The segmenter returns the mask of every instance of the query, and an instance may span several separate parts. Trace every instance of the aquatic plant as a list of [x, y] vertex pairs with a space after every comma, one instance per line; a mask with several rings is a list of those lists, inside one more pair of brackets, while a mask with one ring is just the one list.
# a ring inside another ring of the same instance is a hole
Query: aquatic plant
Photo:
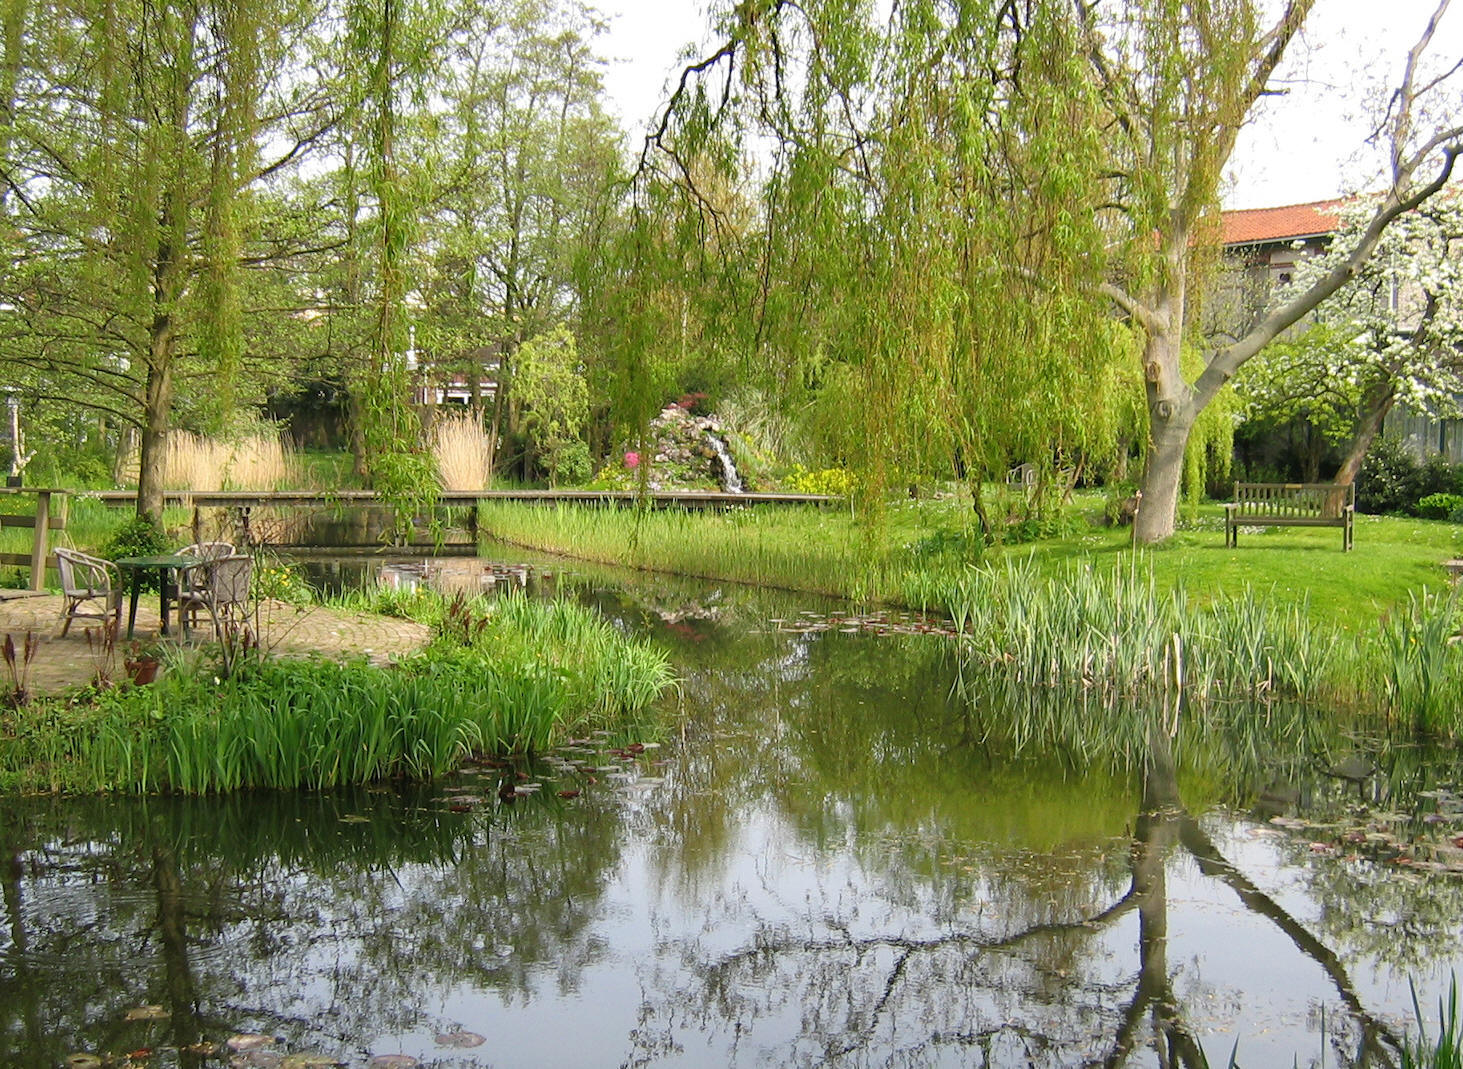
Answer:
[[1424, 592], [1421, 597], [1410, 595], [1406, 609], [1384, 618], [1374, 644], [1377, 654], [1374, 658], [1376, 679], [1393, 712], [1420, 729], [1456, 729], [1458, 725], [1458, 701], [1463, 684], [1460, 674], [1459, 651], [1454, 647], [1459, 627], [1456, 595], [1439, 596]]
[[465, 604], [456, 612], [483, 621], [437, 637], [424, 653], [387, 667], [351, 662], [250, 658], [229, 675], [216, 674], [199, 659], [180, 660], [153, 686], [94, 692], [84, 701], [56, 701], [0, 757], [0, 781], [36, 789], [165, 791], [195, 794], [255, 787], [323, 788], [395, 777], [417, 780], [439, 777], [472, 751], [531, 752], [546, 749], [566, 734], [608, 727], [643, 711], [673, 680], [665, 655], [645, 642], [627, 638], [589, 608], [565, 602], [548, 603], [517, 596]]
[[1400, 1053], [1399, 1069], [1463, 1069], [1463, 1026], [1460, 1022], [1457, 986], [1455, 977], [1450, 980], [1446, 1004], [1440, 996], [1438, 1008], [1439, 1032], [1435, 1040], [1428, 1040], [1425, 1016], [1421, 1009], [1415, 984], [1410, 984], [1413, 1004], [1417, 1022], [1418, 1036], [1404, 1044]]
[[1072, 687], [1116, 694], [1182, 694], [1191, 701], [1285, 697], [1312, 699], [1339, 691], [1339, 661], [1347, 646], [1331, 628], [1316, 624], [1304, 603], [1282, 607], [1248, 589], [1206, 606], [1194, 605], [1183, 590], [1160, 591], [1151, 572], [1132, 557], [1106, 568], [1077, 564], [1054, 575], [1040, 575], [1029, 558], [1008, 558], [1000, 564], [969, 568], [949, 585], [942, 600], [960, 632], [969, 662], [987, 668], [999, 668], [1019, 682], [1050, 688]]

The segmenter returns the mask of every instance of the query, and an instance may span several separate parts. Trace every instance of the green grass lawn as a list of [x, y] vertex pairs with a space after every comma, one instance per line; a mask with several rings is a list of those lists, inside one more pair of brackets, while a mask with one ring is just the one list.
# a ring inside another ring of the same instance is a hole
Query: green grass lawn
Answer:
[[566, 506], [540, 509], [506, 504], [485, 507], [482, 530], [517, 544], [605, 562], [871, 600], [917, 602], [910, 576], [945, 574], [971, 564], [1030, 558], [1040, 574], [1053, 574], [1079, 563], [1103, 564], [1133, 561], [1151, 570], [1160, 587], [1181, 588], [1200, 605], [1250, 590], [1285, 605], [1307, 601], [1315, 618], [1351, 628], [1367, 627], [1421, 591], [1448, 589], [1442, 561], [1463, 555], [1463, 527], [1444, 521], [1357, 516], [1354, 550], [1343, 553], [1340, 529], [1273, 528], [1241, 533], [1238, 548], [1225, 548], [1222, 507], [1207, 504], [1182, 521], [1177, 535], [1159, 547], [1133, 550], [1130, 529], [1094, 525], [1104, 501], [1099, 493], [1079, 495], [1069, 507], [1069, 533], [1032, 543], [994, 547], [977, 556], [968, 496], [892, 502], [883, 528], [872, 538], [845, 507], [806, 509], [759, 507], [727, 514], [651, 513]]
[[[1398, 605], [1405, 605], [1411, 592], [1448, 589], [1448, 575], [1441, 562], [1463, 555], [1463, 527], [1449, 522], [1393, 517], [1357, 516], [1354, 550], [1343, 553], [1341, 531], [1335, 528], [1267, 528], [1251, 533], [1242, 529], [1237, 548], [1225, 547], [1222, 509], [1217, 505], [1200, 507], [1198, 518], [1183, 526], [1172, 539], [1158, 547], [1137, 551], [1163, 587], [1182, 587], [1200, 603], [1247, 589], [1272, 596], [1280, 604], [1307, 600], [1314, 615], [1348, 627], [1368, 626]], [[1130, 530], [1096, 529], [1089, 532], [1026, 546], [1004, 547], [995, 554], [1031, 555], [1043, 572], [1078, 560], [1117, 560], [1132, 553]]]

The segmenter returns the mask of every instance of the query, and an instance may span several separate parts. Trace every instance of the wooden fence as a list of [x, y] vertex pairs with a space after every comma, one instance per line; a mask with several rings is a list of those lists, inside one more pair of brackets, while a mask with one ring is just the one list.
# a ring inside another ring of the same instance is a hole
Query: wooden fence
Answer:
[[[30, 570], [30, 590], [43, 591], [46, 568], [55, 564], [49, 549], [50, 532], [65, 529], [68, 507], [67, 492], [63, 490], [6, 488], [0, 491], [6, 497], [0, 513], [0, 528], [23, 528], [33, 530], [33, 544], [28, 553], [8, 552], [0, 553], [0, 565], [28, 566]], [[27, 507], [25, 512], [15, 513], [14, 508], [23, 504]], [[33, 508], [26, 499], [33, 496], [35, 500]]]

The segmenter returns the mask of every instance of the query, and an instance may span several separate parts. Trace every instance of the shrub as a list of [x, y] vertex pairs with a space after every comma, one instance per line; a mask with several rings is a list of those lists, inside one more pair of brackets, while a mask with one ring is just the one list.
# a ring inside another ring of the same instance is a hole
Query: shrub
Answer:
[[1415, 512], [1419, 517], [1429, 519], [1451, 519], [1457, 515], [1463, 514], [1463, 495], [1455, 493], [1432, 493], [1420, 499], [1415, 506]]
[[793, 493], [816, 494], [835, 496], [847, 496], [853, 493], [856, 485], [856, 478], [854, 474], [842, 468], [829, 468], [816, 471], [808, 471], [800, 465], [795, 465], [784, 480], [784, 484], [787, 490]]
[[[100, 554], [111, 561], [121, 557], [134, 557], [153, 556], [168, 553], [171, 548], [167, 537], [161, 526], [147, 517], [134, 516], [122, 524], [102, 546]], [[158, 589], [158, 581], [156, 573], [150, 569], [142, 578], [141, 589], [154, 591]]]
[[1363, 513], [1377, 514], [1406, 512], [1423, 494], [1423, 481], [1420, 466], [1397, 439], [1384, 437], [1374, 442], [1363, 463], [1357, 481], [1357, 509]]
[[109, 559], [120, 557], [159, 555], [168, 552], [170, 548], [167, 536], [159, 524], [144, 516], [134, 516], [122, 524], [102, 546], [101, 555]]
[[588, 445], [583, 440], [575, 438], [562, 444], [557, 451], [557, 477], [562, 483], [577, 484], [583, 483], [589, 479], [592, 469]]
[[710, 415], [712, 408], [710, 400], [707, 394], [701, 391], [692, 391], [684, 394], [674, 404], [695, 416], [705, 416]]

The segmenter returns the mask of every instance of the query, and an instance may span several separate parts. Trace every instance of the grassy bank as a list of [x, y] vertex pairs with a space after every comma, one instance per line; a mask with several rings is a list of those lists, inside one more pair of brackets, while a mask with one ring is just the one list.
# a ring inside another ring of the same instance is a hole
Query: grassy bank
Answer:
[[1060, 534], [1033, 544], [982, 550], [968, 532], [958, 501], [898, 503], [875, 543], [843, 510], [745, 510], [727, 514], [647, 513], [569, 507], [485, 509], [484, 529], [515, 543], [597, 560], [931, 609], [948, 614], [960, 625], [969, 666], [1043, 688], [1073, 687], [1115, 696], [1182, 693], [1193, 702], [1281, 697], [1343, 705], [1437, 733], [1463, 734], [1463, 651], [1454, 643], [1461, 621], [1441, 561], [1460, 555], [1463, 540], [1456, 525], [1438, 521], [1360, 517], [1354, 552], [1343, 554], [1338, 530], [1275, 529], [1243, 533], [1239, 548], [1224, 547], [1222, 512], [1211, 506], [1161, 548], [1134, 552], [1127, 531], [1086, 524], [1097, 502], [1079, 503]]
[[510, 596], [494, 601], [449, 602], [422, 594], [409, 607], [435, 624], [435, 638], [423, 653], [391, 667], [317, 660], [254, 660], [224, 679], [209, 664], [184, 661], [151, 686], [117, 688], [31, 704], [4, 714], [4, 745], [0, 747], [0, 789], [203, 793], [249, 788], [329, 787], [396, 777], [423, 779], [441, 775], [468, 754], [536, 751], [592, 729], [626, 729], [672, 681], [666, 657], [646, 643], [627, 639], [599, 615], [579, 606]]
[[902, 580], [922, 541], [956, 544], [964, 539], [957, 531], [966, 519], [957, 501], [940, 501], [891, 510], [888, 526], [873, 541], [845, 508], [759, 507], [718, 512], [695, 512], [676, 509], [653, 511], [568, 505], [527, 506], [515, 503], [486, 503], [479, 510], [479, 530], [489, 537], [522, 546], [610, 564], [865, 600], [893, 600], [899, 596]]
[[[514, 544], [595, 561], [906, 606], [943, 608], [944, 591], [971, 565], [1014, 559], [1029, 561], [1038, 577], [1057, 576], [1073, 563], [1112, 565], [1134, 557], [1128, 529], [1094, 526], [1104, 502], [1096, 495], [1076, 500], [1056, 535], [1032, 543], [983, 549], [972, 529], [968, 499], [901, 501], [890, 506], [887, 525], [873, 536], [844, 509], [752, 508], [725, 513], [651, 512], [571, 506], [485, 505], [479, 515], [483, 532]], [[1225, 548], [1221, 508], [1207, 505], [1163, 547], [1138, 552], [1160, 589], [1178, 592], [1198, 606], [1247, 590], [1285, 606], [1304, 606], [1313, 617], [1353, 629], [1369, 627], [1408, 602], [1409, 595], [1448, 587], [1441, 561], [1463, 555], [1463, 528], [1447, 522], [1358, 516], [1355, 551], [1343, 554], [1339, 530], [1281, 528], [1243, 535], [1238, 549]]]

